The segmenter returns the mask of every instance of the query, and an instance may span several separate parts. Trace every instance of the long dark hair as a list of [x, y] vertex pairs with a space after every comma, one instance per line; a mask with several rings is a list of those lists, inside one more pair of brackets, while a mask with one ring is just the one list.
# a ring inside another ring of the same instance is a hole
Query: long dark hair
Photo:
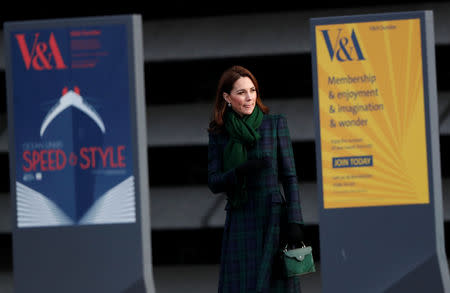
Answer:
[[227, 104], [223, 97], [223, 93], [227, 93], [230, 94], [234, 84], [238, 79], [242, 77], [246, 77], [250, 78], [254, 85], [257, 93], [256, 103], [265, 114], [269, 113], [269, 108], [263, 104], [261, 100], [259, 86], [257, 81], [253, 74], [247, 69], [241, 66], [235, 65], [224, 71], [219, 81], [217, 89], [213, 111], [208, 131], [211, 132], [220, 132], [224, 123], [223, 119]]

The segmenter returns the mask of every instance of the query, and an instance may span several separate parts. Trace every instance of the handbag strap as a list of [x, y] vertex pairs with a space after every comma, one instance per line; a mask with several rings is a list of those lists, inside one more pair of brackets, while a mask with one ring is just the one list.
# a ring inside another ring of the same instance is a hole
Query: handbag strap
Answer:
[[[288, 247], [287, 243], [285, 247], [283, 250], [283, 252], [286, 252]], [[306, 246], [302, 240], [301, 242], [303, 246], [301, 248], [307, 247]]]

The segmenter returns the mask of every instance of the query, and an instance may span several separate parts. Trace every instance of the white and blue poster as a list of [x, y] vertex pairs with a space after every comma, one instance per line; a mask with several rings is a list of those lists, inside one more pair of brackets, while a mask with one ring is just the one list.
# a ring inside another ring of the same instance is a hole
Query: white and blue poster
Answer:
[[142, 22], [141, 15], [106, 16], [9, 22], [5, 23], [5, 70], [6, 74], [11, 203], [13, 215], [12, 235], [13, 243], [14, 291], [20, 293], [77, 292], [154, 292], [152, 269], [149, 205], [147, 143]]
[[135, 184], [130, 117], [131, 109], [130, 100], [127, 34], [126, 25], [57, 28], [15, 31], [10, 40], [11, 51], [14, 138], [9, 148], [14, 148], [16, 167], [15, 180], [17, 228], [125, 223], [134, 223], [136, 219]]

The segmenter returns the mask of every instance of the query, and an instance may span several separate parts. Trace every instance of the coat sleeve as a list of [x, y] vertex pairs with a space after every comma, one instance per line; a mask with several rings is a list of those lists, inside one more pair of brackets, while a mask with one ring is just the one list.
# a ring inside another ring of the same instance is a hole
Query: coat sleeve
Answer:
[[299, 223], [303, 224], [303, 220], [300, 203], [298, 181], [296, 173], [295, 162], [292, 148], [292, 144], [289, 132], [286, 118], [280, 114], [278, 121], [277, 128], [278, 137], [277, 135], [278, 153], [279, 177], [282, 183], [284, 192], [286, 198], [288, 211], [288, 223]]
[[214, 193], [218, 193], [225, 192], [229, 190], [237, 184], [235, 169], [232, 169], [226, 172], [223, 172], [223, 147], [218, 142], [217, 135], [209, 134], [208, 155], [208, 185], [210, 189]]

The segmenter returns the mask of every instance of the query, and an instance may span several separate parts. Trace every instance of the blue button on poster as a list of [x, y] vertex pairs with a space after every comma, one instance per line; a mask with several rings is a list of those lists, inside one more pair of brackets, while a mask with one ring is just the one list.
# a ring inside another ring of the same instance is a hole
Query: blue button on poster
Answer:
[[342, 157], [334, 157], [332, 160], [333, 168], [341, 168], [362, 167], [366, 167], [373, 166], [373, 156], [371, 155], [369, 156], [362, 156]]

